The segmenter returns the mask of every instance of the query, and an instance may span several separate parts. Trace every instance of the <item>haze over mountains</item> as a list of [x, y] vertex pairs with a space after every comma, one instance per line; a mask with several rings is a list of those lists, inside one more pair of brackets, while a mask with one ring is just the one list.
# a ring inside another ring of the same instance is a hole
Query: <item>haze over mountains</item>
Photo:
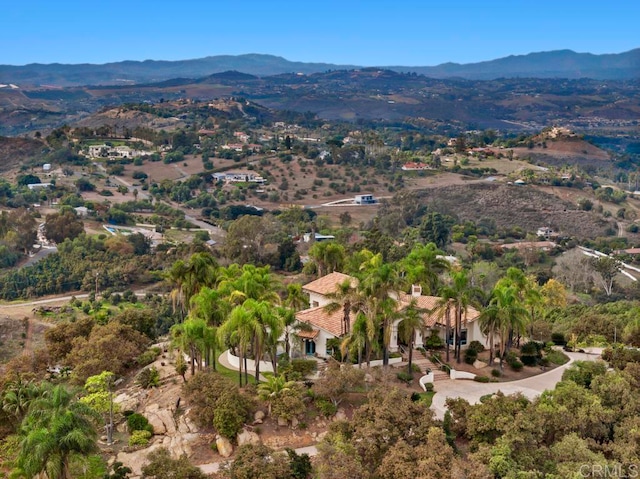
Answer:
[[[196, 78], [231, 70], [258, 76], [266, 76], [292, 72], [308, 74], [333, 70], [349, 70], [362, 68], [356, 65], [340, 65], [325, 63], [292, 62], [278, 56], [259, 54], [236, 55], [221, 55], [189, 60], [171, 61], [126, 61], [103, 64], [31, 64], [22, 66], [0, 65], [0, 83], [36, 85], [68, 86], [159, 82], [179, 77]], [[460, 78], [472, 80], [489, 80], [499, 78], [557, 78], [578, 79], [583, 78], [621, 80], [640, 78], [640, 48], [623, 53], [595, 55], [564, 50], [517, 55], [479, 63], [465, 64], [447, 63], [436, 66], [401, 66], [379, 67], [401, 72], [413, 72], [434, 78]]]

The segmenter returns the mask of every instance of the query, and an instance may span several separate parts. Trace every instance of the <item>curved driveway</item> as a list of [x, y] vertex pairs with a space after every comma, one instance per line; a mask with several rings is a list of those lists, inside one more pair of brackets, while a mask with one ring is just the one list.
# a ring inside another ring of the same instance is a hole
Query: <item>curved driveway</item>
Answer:
[[501, 391], [505, 394], [521, 393], [530, 399], [537, 397], [545, 390], [553, 389], [560, 380], [565, 369], [576, 360], [595, 360], [599, 358], [599, 354], [574, 353], [566, 352], [570, 359], [569, 362], [550, 371], [528, 378], [511, 382], [493, 383], [481, 383], [470, 380], [451, 380], [439, 381], [434, 384], [436, 393], [433, 398], [431, 408], [434, 412], [436, 418], [443, 419], [446, 409], [445, 402], [447, 398], [464, 398], [472, 404], [478, 403], [483, 396]]

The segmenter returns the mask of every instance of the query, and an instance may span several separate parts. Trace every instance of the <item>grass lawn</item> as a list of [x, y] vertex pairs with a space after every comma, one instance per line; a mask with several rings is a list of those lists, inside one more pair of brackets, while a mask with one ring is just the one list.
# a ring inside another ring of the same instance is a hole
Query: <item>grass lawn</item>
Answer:
[[432, 403], [433, 396], [435, 395], [435, 391], [426, 391], [428, 392], [419, 393], [419, 402], [424, 404], [428, 407], [430, 407]]
[[[239, 384], [239, 376], [238, 371], [231, 370], [223, 366], [216, 362], [216, 371], [220, 374], [232, 380], [237, 384]], [[256, 384], [255, 375], [249, 373], [249, 383]], [[243, 385], [244, 383], [244, 371], [243, 373]]]

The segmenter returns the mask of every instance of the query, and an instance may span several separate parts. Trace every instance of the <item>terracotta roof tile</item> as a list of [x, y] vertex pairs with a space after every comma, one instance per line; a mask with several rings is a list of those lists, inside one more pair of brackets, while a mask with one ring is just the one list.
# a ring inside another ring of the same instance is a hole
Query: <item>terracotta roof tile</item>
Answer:
[[343, 315], [343, 311], [341, 307], [331, 313], [327, 312], [323, 306], [322, 306], [321, 306], [297, 312], [295, 317], [300, 321], [305, 322], [313, 326], [324, 330], [337, 337], [341, 336]]
[[318, 336], [319, 332], [319, 330], [315, 329], [311, 331], [299, 331], [295, 334], [299, 337], [305, 339], [314, 339]]
[[357, 279], [351, 276], [338, 272], [334, 272], [315, 280], [303, 286], [303, 291], [312, 292], [324, 295], [328, 295], [336, 292], [337, 286], [347, 280], [350, 280], [354, 287], [357, 283]]
[[[422, 315], [425, 327], [433, 327], [437, 324], [445, 324], [445, 319], [442, 315], [442, 306], [438, 308], [438, 303], [441, 299], [440, 297], [432, 296], [413, 296], [406, 294], [400, 294], [400, 302], [405, 308], [409, 305], [412, 299], [416, 299], [416, 305], [418, 308], [426, 310]], [[469, 323], [477, 320], [480, 314], [477, 310], [471, 307], [467, 307], [466, 316], [463, 313], [463, 321]], [[453, 310], [450, 316], [450, 323], [452, 327], [455, 323], [453, 312]]]

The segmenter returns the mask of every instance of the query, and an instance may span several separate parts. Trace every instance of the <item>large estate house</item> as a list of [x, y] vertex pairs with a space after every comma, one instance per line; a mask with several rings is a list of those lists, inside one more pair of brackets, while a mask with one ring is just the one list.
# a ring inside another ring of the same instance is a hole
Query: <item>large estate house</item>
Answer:
[[[311, 325], [311, 331], [301, 331], [297, 334], [303, 342], [303, 354], [325, 358], [331, 355], [331, 350], [327, 346], [327, 341], [344, 336], [343, 307], [327, 308], [330, 304], [335, 303], [333, 296], [341, 285], [347, 280], [356, 288], [357, 278], [338, 272], [334, 272], [317, 279], [303, 286], [303, 291], [309, 295], [310, 308], [296, 313], [297, 320]], [[424, 339], [435, 332], [442, 340], [446, 341], [446, 315], [441, 314], [441, 297], [422, 295], [421, 287], [413, 284], [411, 293], [401, 293], [397, 298], [399, 310], [406, 308], [414, 301], [416, 307], [422, 311], [423, 327], [416, 329], [414, 348], [424, 347]], [[481, 331], [477, 320], [480, 314], [476, 309], [470, 307], [463, 313], [464, 323], [460, 334], [462, 349], [474, 339], [485, 344], [487, 338]], [[390, 352], [399, 350], [399, 339], [398, 328], [403, 319], [397, 319], [392, 324]], [[450, 328], [449, 344], [453, 344], [454, 314], [449, 314]], [[352, 324], [356, 314], [351, 314], [350, 319]]]

